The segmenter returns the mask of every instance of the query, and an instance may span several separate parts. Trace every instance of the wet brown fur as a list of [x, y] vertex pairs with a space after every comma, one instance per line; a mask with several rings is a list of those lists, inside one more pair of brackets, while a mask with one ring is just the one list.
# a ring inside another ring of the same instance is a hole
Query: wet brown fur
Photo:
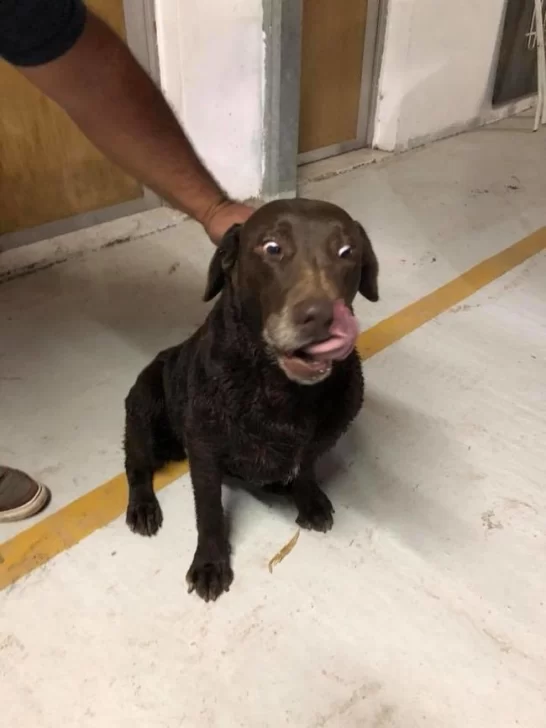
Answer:
[[[275, 201], [257, 211], [243, 227], [236, 226], [227, 233], [211, 261], [205, 299], [220, 295], [203, 325], [185, 343], [161, 352], [141, 373], [126, 399], [125, 453], [129, 492], [127, 523], [133, 531], [150, 536], [159, 530], [164, 517], [152, 486], [153, 474], [169, 461], [189, 458], [195, 503], [198, 536], [196, 553], [187, 575], [188, 587], [208, 602], [229, 589], [233, 576], [221, 498], [222, 479], [229, 474], [258, 485], [281, 484], [294, 499], [299, 526], [327, 532], [333, 525], [333, 506], [316, 482], [314, 471], [316, 459], [332, 447], [357, 415], [363, 402], [363, 377], [359, 357], [354, 351], [345, 361], [335, 362], [330, 377], [310, 387], [289, 380], [280, 368], [262, 334], [268, 322], [297, 303], [296, 296], [316, 294], [342, 297], [349, 306], [358, 290], [370, 300], [377, 300], [377, 261], [363, 228], [338, 207], [313, 200]], [[282, 272], [263, 259], [261, 251], [264, 240], [271, 238], [286, 240], [287, 259]], [[354, 244], [354, 261], [339, 262], [333, 252], [331, 238]], [[318, 275], [308, 275], [316, 268]]]

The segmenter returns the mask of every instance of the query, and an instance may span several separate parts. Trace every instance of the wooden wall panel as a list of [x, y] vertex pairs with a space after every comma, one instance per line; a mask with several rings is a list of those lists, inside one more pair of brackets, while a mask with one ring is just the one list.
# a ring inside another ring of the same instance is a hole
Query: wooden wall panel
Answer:
[[303, 0], [300, 116], [299, 153], [305, 152], [356, 138], [362, 74], [362, 66], [367, 10], [367, 0]]
[[[141, 197], [143, 193], [141, 186], [104, 158], [82, 134], [68, 117], [56, 105], [41, 94], [14, 69], [4, 62], [0, 62], [0, 234], [27, 228]], [[100, 15], [123, 37], [125, 32], [122, 0], [89, 0], [88, 5]], [[115, 113], [114, 109], [104, 113]]]

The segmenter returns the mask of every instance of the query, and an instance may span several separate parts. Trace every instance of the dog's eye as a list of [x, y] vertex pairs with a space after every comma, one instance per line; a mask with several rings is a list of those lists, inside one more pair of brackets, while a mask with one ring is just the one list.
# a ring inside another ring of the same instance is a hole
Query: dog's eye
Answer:
[[341, 258], [346, 258], [350, 256], [351, 255], [352, 249], [350, 245], [343, 245], [338, 251], [338, 256]]
[[280, 256], [282, 252], [280, 245], [274, 241], [268, 241], [263, 244], [263, 249], [266, 254], [272, 256]]

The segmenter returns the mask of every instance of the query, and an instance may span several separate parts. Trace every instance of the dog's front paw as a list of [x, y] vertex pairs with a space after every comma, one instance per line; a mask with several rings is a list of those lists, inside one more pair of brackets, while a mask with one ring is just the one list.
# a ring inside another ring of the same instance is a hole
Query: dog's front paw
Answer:
[[158, 500], [154, 497], [153, 499], [149, 498], [137, 500], [129, 503], [126, 515], [126, 522], [131, 531], [138, 533], [144, 536], [152, 536], [156, 534], [162, 525], [163, 521], [163, 514]]
[[296, 521], [299, 526], [306, 529], [327, 532], [332, 528], [334, 508], [328, 497], [317, 487], [309, 496], [298, 503], [298, 516]]
[[196, 552], [193, 562], [186, 576], [189, 594], [194, 591], [205, 601], [214, 601], [224, 592], [228, 592], [233, 579], [234, 575], [230, 565], [229, 553], [229, 549], [226, 549], [226, 553], [220, 556], [211, 557], [205, 553]]

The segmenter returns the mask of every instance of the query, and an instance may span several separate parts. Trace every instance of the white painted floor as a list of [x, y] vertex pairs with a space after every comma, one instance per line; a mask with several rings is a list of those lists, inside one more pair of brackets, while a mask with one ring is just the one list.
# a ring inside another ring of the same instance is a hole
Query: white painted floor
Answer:
[[[270, 575], [266, 563], [295, 532], [293, 509], [266, 505], [241, 492], [225, 492], [233, 524], [235, 582], [230, 593], [212, 606], [186, 594], [184, 578], [195, 544], [192, 497], [187, 476], [160, 493], [166, 520], [160, 536], [150, 541], [133, 536], [119, 519], [0, 594], [0, 716], [8, 728], [236, 727], [421, 728], [543, 728], [546, 724], [546, 284], [546, 255], [537, 256], [367, 362], [368, 400], [359, 421], [322, 469], [338, 517], [330, 535], [302, 534], [293, 552]], [[211, 249], [196, 226], [163, 211], [162, 232], [146, 234], [147, 217], [79, 235], [72, 259], [0, 285], [0, 460], [26, 469], [50, 485], [55, 496], [49, 513], [122, 471], [121, 440], [124, 396], [141, 367], [161, 348], [182, 339], [201, 321], [206, 309], [199, 301]], [[546, 224], [545, 131], [532, 135], [507, 122], [304, 186], [303, 193], [341, 203], [367, 226], [382, 264], [380, 304], [358, 304], [362, 328], [368, 327]], [[66, 239], [33, 250], [19, 250], [0, 256], [1, 267], [66, 257]], [[139, 231], [142, 236], [101, 249], [100, 242]], [[30, 525], [0, 526], [0, 541]]]

